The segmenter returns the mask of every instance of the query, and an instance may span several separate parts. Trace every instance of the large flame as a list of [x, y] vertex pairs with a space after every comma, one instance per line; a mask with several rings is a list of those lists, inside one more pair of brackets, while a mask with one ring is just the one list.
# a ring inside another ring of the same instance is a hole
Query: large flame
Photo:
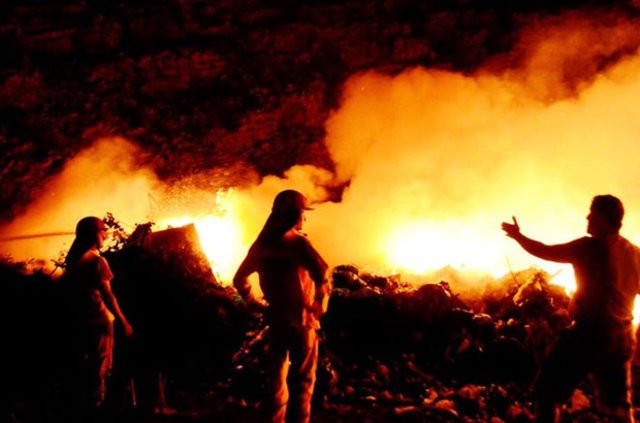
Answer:
[[231, 281], [235, 271], [246, 252], [246, 247], [243, 243], [244, 235], [244, 228], [238, 216], [234, 214], [232, 204], [228, 199], [232, 191], [220, 190], [216, 193], [216, 214], [212, 214], [200, 216], [185, 216], [165, 218], [158, 222], [158, 227], [178, 227], [193, 223], [198, 233], [202, 250], [206, 256], [218, 280], [223, 284], [227, 284]]

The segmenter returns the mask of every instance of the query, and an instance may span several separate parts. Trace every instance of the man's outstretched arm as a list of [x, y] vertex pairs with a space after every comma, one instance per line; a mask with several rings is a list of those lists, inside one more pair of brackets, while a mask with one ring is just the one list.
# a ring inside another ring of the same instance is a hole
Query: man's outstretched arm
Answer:
[[513, 216], [513, 223], [503, 222], [501, 226], [506, 235], [518, 242], [523, 249], [529, 253], [544, 260], [559, 262], [571, 262], [576, 253], [576, 245], [572, 242], [564, 244], [548, 245], [528, 237], [522, 234], [516, 218]]

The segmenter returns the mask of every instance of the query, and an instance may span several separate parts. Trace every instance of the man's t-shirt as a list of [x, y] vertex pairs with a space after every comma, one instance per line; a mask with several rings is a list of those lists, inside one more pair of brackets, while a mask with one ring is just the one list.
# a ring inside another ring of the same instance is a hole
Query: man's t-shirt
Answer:
[[550, 247], [551, 260], [571, 263], [574, 268], [576, 279], [576, 291], [571, 299], [570, 310], [575, 319], [585, 321], [606, 321], [629, 322], [633, 319], [632, 311], [635, 299], [640, 289], [640, 249], [623, 237], [618, 237], [612, 244], [608, 245], [602, 240], [590, 237], [582, 237], [566, 244], [555, 245]]

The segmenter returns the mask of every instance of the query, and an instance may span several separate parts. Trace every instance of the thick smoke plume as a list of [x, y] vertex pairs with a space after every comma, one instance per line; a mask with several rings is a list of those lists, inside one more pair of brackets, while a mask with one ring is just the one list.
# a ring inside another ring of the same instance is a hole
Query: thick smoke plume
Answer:
[[[340, 223], [338, 228], [327, 225], [319, 233], [333, 233], [336, 239], [323, 245], [326, 250], [373, 266], [402, 264], [419, 271], [450, 265], [458, 268], [486, 270], [496, 274], [508, 271], [509, 265], [519, 267], [536, 263], [520, 251], [499, 230], [500, 221], [517, 216], [524, 232], [548, 242], [568, 240], [584, 234], [589, 203], [594, 194], [610, 193], [619, 196], [628, 208], [623, 232], [632, 239], [640, 240], [640, 184], [635, 170], [640, 167], [640, 157], [635, 153], [640, 135], [640, 112], [635, 101], [640, 95], [639, 25], [614, 15], [592, 19], [585, 15], [571, 14], [529, 26], [514, 53], [493, 61], [473, 75], [419, 68], [409, 69], [396, 77], [370, 72], [353, 77], [345, 87], [343, 103], [329, 121], [327, 143], [337, 165], [337, 178], [352, 181], [342, 203], [328, 207], [317, 215], [319, 221]], [[336, 246], [353, 246], [346, 254]]]
[[[276, 192], [286, 188], [296, 188], [318, 203], [308, 217], [307, 232], [331, 265], [352, 263], [372, 271], [422, 274], [445, 267], [465, 271], [499, 275], [537, 263], [521, 251], [499, 231], [500, 222], [516, 215], [524, 232], [547, 242], [560, 242], [584, 234], [589, 203], [594, 194], [610, 193], [621, 197], [628, 211], [622, 231], [631, 239], [640, 242], [640, 183], [635, 171], [640, 167], [636, 144], [640, 136], [640, 110], [635, 103], [640, 96], [640, 24], [620, 16], [599, 14], [597, 18], [575, 13], [528, 25], [513, 52], [493, 59], [473, 74], [413, 67], [393, 77], [372, 71], [353, 76], [345, 85], [341, 104], [328, 121], [326, 142], [336, 164], [336, 174], [309, 166], [295, 166], [284, 178], [266, 177], [251, 187], [240, 187], [222, 194], [213, 190], [202, 191], [189, 186], [163, 187], [150, 170], [136, 168], [130, 158], [142, 153], [123, 140], [104, 140], [69, 163], [60, 177], [46, 183], [42, 195], [21, 218], [1, 230], [1, 236], [72, 229], [79, 218], [88, 214], [103, 215], [108, 211], [129, 224], [151, 220], [163, 225], [214, 214], [230, 216], [241, 228], [234, 234], [240, 246], [227, 268], [234, 269], [266, 218]], [[48, 246], [17, 241], [0, 245], [16, 257], [54, 257], [70, 240], [48, 239]], [[347, 182], [348, 186], [340, 203], [321, 202], [328, 197], [324, 187]]]

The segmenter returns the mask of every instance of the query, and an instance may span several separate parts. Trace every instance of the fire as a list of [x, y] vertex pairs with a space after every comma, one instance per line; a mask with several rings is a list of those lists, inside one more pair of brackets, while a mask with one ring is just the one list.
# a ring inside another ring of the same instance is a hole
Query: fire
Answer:
[[[494, 252], [495, 248], [489, 247], [484, 250], [478, 250], [472, 251], [472, 246], [479, 245], [487, 240], [476, 235], [466, 234], [462, 231], [452, 231], [435, 222], [421, 221], [399, 226], [388, 238], [386, 251], [391, 268], [403, 270], [415, 275], [421, 275], [437, 269], [449, 266], [458, 271], [466, 272], [473, 271], [477, 272], [488, 271], [496, 278], [503, 274], [504, 266], [497, 263]], [[576, 283], [574, 274], [570, 265], [546, 262], [541, 262], [537, 265], [551, 275], [550, 283], [563, 287], [568, 296], [572, 296], [576, 289]], [[637, 295], [633, 313], [635, 326], [640, 323], [640, 302]]]
[[551, 275], [550, 282], [563, 287], [569, 296], [577, 289], [571, 265], [547, 262], [530, 257], [531, 263], [527, 265], [519, 264], [514, 268], [508, 257], [495, 252], [501, 251], [502, 242], [494, 237], [490, 237], [477, 231], [473, 232], [469, 226], [462, 227], [458, 224], [451, 224], [429, 221], [416, 221], [402, 224], [395, 227], [384, 242], [385, 255], [389, 268], [413, 275], [423, 275], [445, 267], [451, 268], [458, 272], [475, 276], [488, 274], [494, 278], [502, 277], [506, 272], [521, 270], [532, 265], [544, 270]]
[[214, 216], [209, 216], [196, 221], [195, 225], [200, 237], [203, 250], [217, 272], [220, 280], [225, 282], [230, 281], [242, 257], [243, 247], [239, 242], [241, 230], [239, 224], [230, 217], [224, 216], [220, 217]]
[[177, 227], [191, 223], [195, 225], [200, 241], [201, 247], [207, 258], [220, 284], [229, 284], [236, 270], [246, 251], [246, 247], [243, 243], [244, 228], [239, 216], [233, 213], [232, 203], [228, 200], [230, 193], [221, 189], [216, 196], [216, 213], [206, 215], [173, 217], [161, 220], [160, 226]]
[[490, 272], [493, 276], [499, 276], [501, 270], [492, 254], [493, 249], [479, 249], [475, 247], [487, 242], [479, 233], [469, 233], [466, 229], [461, 230], [441, 222], [423, 220], [401, 224], [391, 230], [387, 239], [383, 241], [386, 257], [391, 268], [407, 271], [413, 274], [420, 274], [447, 266], [450, 266], [457, 270], [466, 271]]

